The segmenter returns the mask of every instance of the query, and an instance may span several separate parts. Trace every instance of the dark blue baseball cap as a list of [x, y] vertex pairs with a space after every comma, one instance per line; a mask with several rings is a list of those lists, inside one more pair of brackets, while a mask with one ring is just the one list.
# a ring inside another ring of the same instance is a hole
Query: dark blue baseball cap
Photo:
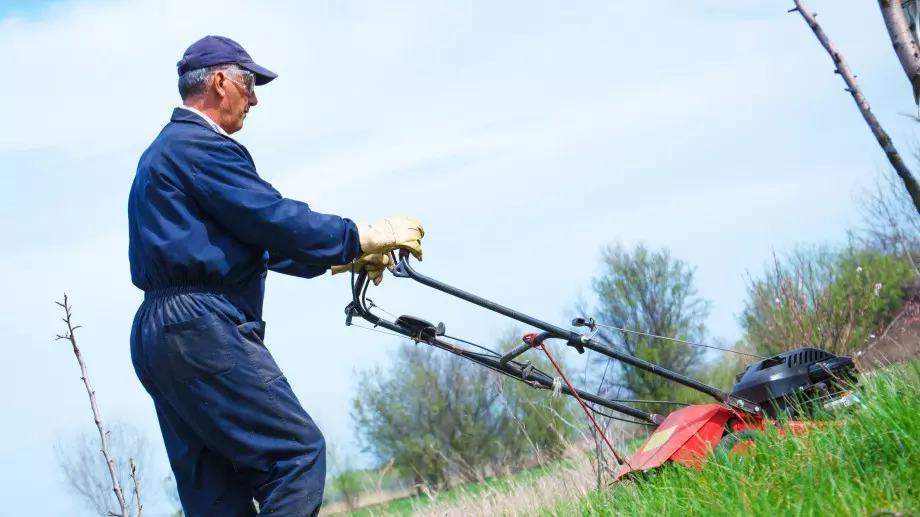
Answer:
[[191, 44], [185, 52], [182, 58], [177, 64], [177, 69], [180, 76], [188, 71], [211, 66], [225, 64], [235, 64], [254, 73], [256, 77], [255, 85], [264, 85], [279, 76], [277, 74], [255, 63], [241, 45], [229, 38], [222, 36], [208, 35]]

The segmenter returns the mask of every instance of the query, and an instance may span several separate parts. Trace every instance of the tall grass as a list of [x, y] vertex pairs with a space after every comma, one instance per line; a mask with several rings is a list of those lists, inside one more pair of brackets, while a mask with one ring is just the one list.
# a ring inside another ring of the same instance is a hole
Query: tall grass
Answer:
[[881, 511], [902, 512], [906, 515], [920, 515], [920, 363], [899, 366], [864, 377], [860, 394], [866, 407], [850, 409], [836, 424], [798, 438], [782, 438], [775, 432], [768, 433], [747, 456], [716, 456], [700, 470], [674, 466], [663, 469], [646, 481], [621, 483], [601, 491], [593, 491], [578, 500], [564, 503], [543, 510], [539, 516], [681, 515], [720, 516], [758, 515], [775, 516], [855, 515], [868, 516]]
[[[546, 464], [486, 479], [468, 480], [444, 491], [421, 496], [404, 497], [370, 505], [345, 513], [327, 508], [322, 515], [340, 515], [350, 517], [480, 517], [499, 515], [504, 517], [533, 516], [545, 508], [566, 501], [578, 500], [597, 487], [596, 454], [593, 445], [585, 436], [583, 441], [568, 443], [567, 452], [562, 459]], [[629, 433], [611, 437], [620, 452], [626, 454], [633, 452], [643, 444], [646, 437], [644, 431], [638, 439]]]
[[[661, 515], [696, 516], [869, 516], [886, 510], [907, 517], [920, 517], [920, 362], [877, 370], [862, 377], [860, 392], [864, 407], [848, 409], [830, 425], [801, 437], [782, 438], [773, 430], [757, 441], [754, 449], [746, 456], [715, 456], [700, 470], [675, 465], [661, 469], [652, 477], [640, 482], [620, 482], [598, 491], [588, 450], [557, 464], [475, 484], [458, 487], [429, 500], [411, 498], [353, 512], [350, 516], [376, 517], [413, 515], [422, 517], [551, 516], [657, 516]], [[632, 440], [626, 450], [635, 450], [642, 440]]]

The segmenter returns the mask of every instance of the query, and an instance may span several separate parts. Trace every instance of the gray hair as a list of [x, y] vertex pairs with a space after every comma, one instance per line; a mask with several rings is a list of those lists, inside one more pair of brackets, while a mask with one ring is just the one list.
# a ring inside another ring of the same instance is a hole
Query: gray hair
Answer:
[[239, 69], [238, 65], [230, 64], [222, 64], [208, 67], [191, 70], [181, 75], [178, 81], [178, 88], [180, 96], [184, 100], [203, 94], [206, 90], [207, 83], [213, 74], [218, 71]]

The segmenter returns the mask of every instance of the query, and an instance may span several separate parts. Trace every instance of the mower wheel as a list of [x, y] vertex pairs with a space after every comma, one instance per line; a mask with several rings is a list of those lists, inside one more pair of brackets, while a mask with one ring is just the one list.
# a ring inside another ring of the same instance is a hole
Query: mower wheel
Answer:
[[716, 454], [724, 454], [729, 455], [734, 452], [744, 454], [749, 447], [751, 447], [764, 436], [763, 433], [746, 429], [735, 432], [731, 432], [725, 435], [720, 441], [715, 450]]

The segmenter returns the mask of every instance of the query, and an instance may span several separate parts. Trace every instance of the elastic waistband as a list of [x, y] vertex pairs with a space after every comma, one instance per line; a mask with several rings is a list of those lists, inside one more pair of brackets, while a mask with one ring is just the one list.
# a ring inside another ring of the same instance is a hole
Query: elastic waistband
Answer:
[[145, 299], [160, 298], [179, 295], [196, 293], [224, 295], [243, 295], [249, 292], [245, 287], [240, 285], [229, 286], [193, 284], [191, 285], [183, 285], [171, 286], [148, 290], [144, 292]]

